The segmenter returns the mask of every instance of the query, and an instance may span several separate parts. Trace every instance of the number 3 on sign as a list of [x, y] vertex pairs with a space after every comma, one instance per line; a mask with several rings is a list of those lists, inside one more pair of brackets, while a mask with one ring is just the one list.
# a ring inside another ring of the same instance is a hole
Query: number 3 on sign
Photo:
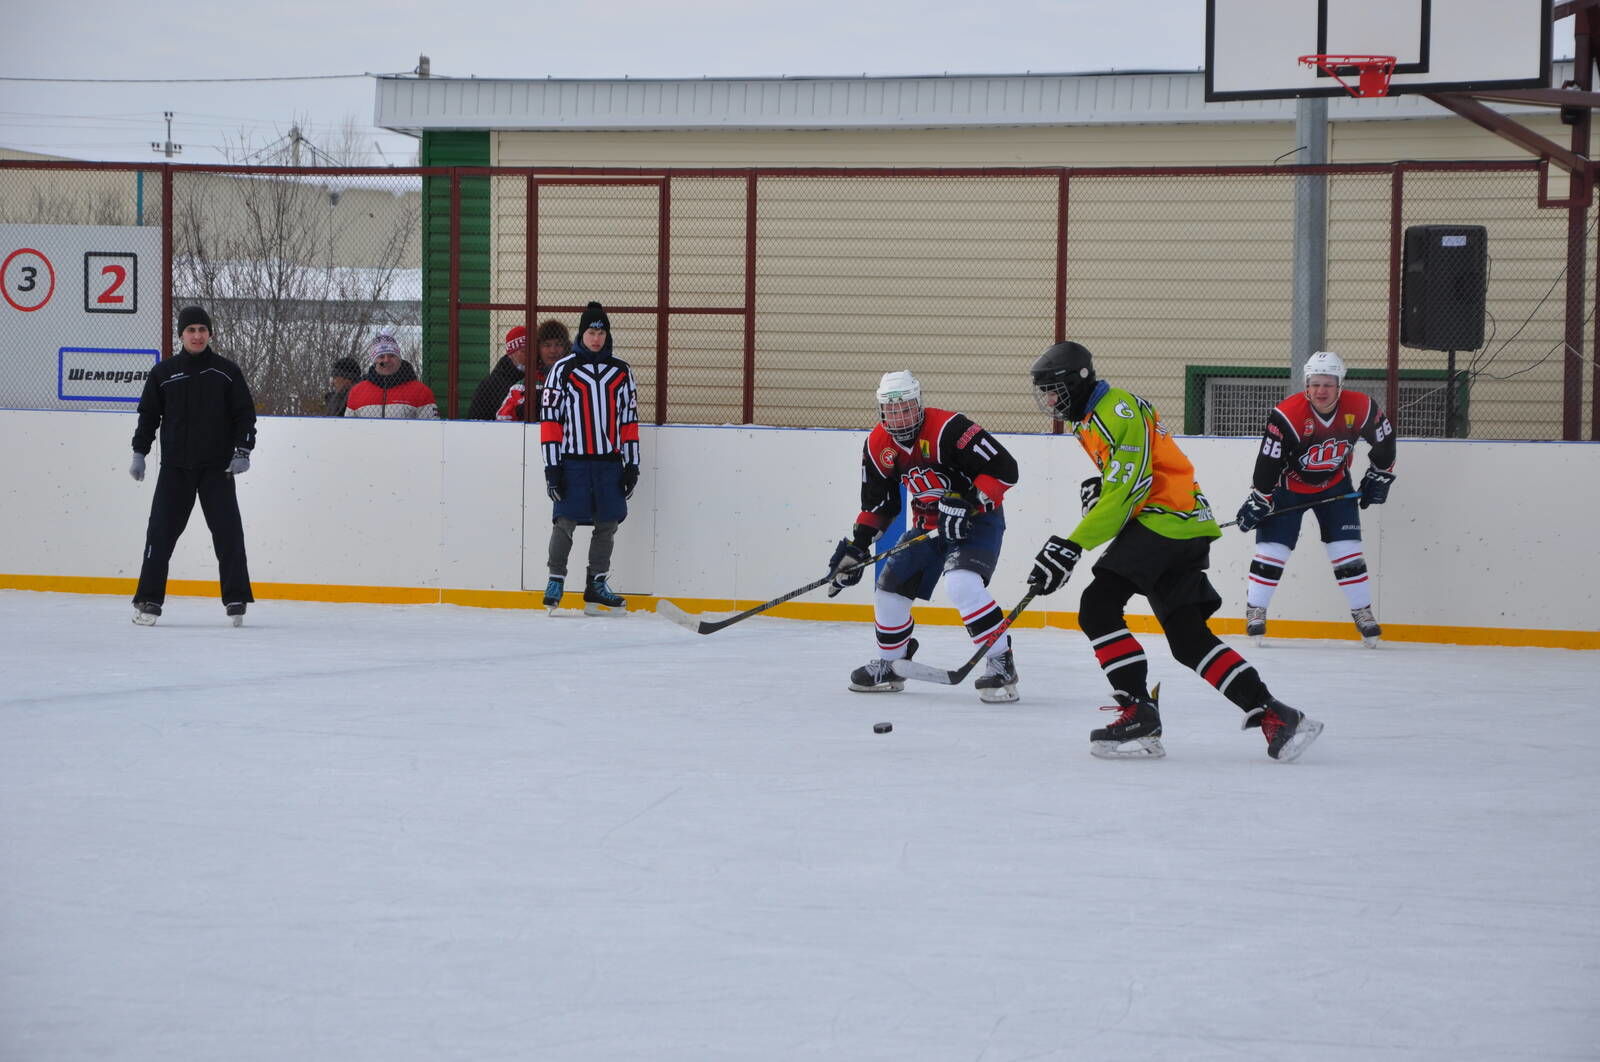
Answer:
[[131, 314], [137, 312], [137, 255], [123, 252], [87, 252], [84, 257], [84, 311], [91, 313], [114, 313]]
[[33, 248], [20, 248], [9, 253], [0, 264], [0, 294], [11, 307], [22, 312], [36, 311], [50, 301], [55, 287], [55, 275], [53, 267], [47, 257]]

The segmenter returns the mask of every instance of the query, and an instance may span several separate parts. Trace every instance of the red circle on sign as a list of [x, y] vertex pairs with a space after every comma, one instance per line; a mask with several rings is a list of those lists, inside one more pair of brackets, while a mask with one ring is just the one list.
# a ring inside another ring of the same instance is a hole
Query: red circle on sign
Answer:
[[[14, 308], [23, 312], [31, 312], [42, 308], [52, 297], [56, 281], [53, 265], [43, 254], [31, 248], [20, 248], [8, 256], [0, 266], [0, 295]], [[40, 301], [33, 305], [23, 305], [13, 299], [8, 285], [4, 279], [14, 260], [23, 255], [32, 255], [42, 262], [49, 277], [49, 285]]]

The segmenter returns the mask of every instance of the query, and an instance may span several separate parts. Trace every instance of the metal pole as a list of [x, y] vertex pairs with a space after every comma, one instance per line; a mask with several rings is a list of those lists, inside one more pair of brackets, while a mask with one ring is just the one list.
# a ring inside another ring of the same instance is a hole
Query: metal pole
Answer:
[[[1292, 295], [1290, 357], [1291, 390], [1310, 354], [1324, 348], [1326, 327], [1327, 175], [1307, 174], [1295, 178], [1294, 249]], [[1327, 101], [1324, 97], [1297, 100], [1295, 132], [1300, 162], [1309, 165], [1327, 165], [1328, 158]]]

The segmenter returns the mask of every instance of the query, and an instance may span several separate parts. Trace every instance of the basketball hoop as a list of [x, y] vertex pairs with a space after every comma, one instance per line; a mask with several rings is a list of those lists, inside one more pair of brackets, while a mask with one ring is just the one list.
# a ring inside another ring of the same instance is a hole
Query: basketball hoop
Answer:
[[[1339, 82], [1353, 98], [1386, 97], [1397, 60], [1395, 56], [1307, 54], [1297, 58], [1300, 64], [1313, 68], [1318, 68]], [[1359, 76], [1354, 86], [1341, 75], [1341, 71], [1348, 76]]]

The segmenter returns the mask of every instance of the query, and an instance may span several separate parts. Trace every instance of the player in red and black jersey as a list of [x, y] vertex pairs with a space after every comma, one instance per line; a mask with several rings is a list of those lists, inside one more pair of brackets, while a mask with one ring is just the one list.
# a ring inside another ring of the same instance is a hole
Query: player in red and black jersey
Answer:
[[[1238, 514], [1238, 526], [1245, 531], [1256, 529], [1257, 541], [1247, 585], [1247, 633], [1258, 640], [1266, 634], [1266, 611], [1298, 537], [1305, 508], [1280, 513], [1275, 510], [1308, 506], [1316, 516], [1335, 577], [1347, 597], [1354, 621], [1367, 646], [1375, 646], [1382, 631], [1373, 616], [1371, 590], [1361, 540], [1359, 509], [1385, 502], [1394, 477], [1396, 443], [1392, 426], [1376, 401], [1364, 394], [1342, 389], [1346, 368], [1341, 358], [1333, 352], [1316, 352], [1304, 364], [1305, 391], [1287, 398], [1270, 413], [1253, 473], [1253, 489]], [[1354, 492], [1350, 466], [1359, 440], [1369, 443], [1369, 466], [1361, 484], [1359, 500], [1343, 496]]]
[[959, 612], [975, 646], [988, 645], [985, 673], [974, 684], [985, 702], [1017, 701], [1015, 668], [1009, 635], [992, 636], [1005, 617], [986, 587], [995, 570], [1004, 534], [1003, 498], [1019, 478], [1016, 460], [992, 435], [959, 412], [922, 406], [920, 384], [909, 371], [884, 373], [878, 389], [879, 423], [871, 430], [863, 448], [861, 507], [850, 537], [840, 541], [829, 564], [837, 573], [830, 594], [860, 581], [871, 545], [902, 510], [901, 485], [910, 501], [905, 538], [936, 530], [940, 533], [888, 559], [875, 587], [875, 620], [879, 656], [851, 674], [850, 689], [865, 692], [893, 692], [905, 684], [890, 668], [894, 659], [909, 659], [916, 649], [911, 612], [914, 599], [928, 600], [943, 573], [946, 593]]

